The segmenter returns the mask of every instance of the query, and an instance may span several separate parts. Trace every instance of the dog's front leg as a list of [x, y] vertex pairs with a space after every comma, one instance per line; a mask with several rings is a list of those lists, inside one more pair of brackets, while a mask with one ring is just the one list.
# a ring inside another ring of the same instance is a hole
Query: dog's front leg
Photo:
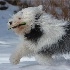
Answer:
[[10, 58], [10, 62], [13, 64], [18, 64], [20, 60], [23, 56], [27, 56], [31, 51], [25, 46], [27, 45], [24, 45], [20, 44], [15, 50], [13, 53]]

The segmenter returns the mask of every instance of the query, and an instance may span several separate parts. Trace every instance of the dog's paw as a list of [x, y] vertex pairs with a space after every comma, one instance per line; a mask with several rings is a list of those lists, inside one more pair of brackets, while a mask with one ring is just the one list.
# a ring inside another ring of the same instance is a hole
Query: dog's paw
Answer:
[[12, 64], [18, 64], [20, 60], [20, 58], [15, 56], [16, 57], [12, 56], [11, 55], [10, 59], [9, 59]]

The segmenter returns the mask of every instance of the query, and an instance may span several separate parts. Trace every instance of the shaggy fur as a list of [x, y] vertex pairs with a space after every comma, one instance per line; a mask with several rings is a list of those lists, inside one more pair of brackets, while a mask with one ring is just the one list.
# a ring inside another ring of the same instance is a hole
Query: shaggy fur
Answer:
[[[14, 15], [12, 17], [9, 21], [8, 24], [9, 27], [15, 26], [15, 25], [20, 23], [22, 22], [26, 22], [26, 25], [19, 26], [15, 28], [12, 28], [17, 35], [19, 35], [21, 41], [20, 42], [20, 43], [13, 53], [10, 58], [10, 62], [14, 64], [15, 64], [19, 63], [20, 59], [24, 56], [32, 55], [35, 56], [36, 60], [41, 64], [51, 64], [52, 60], [53, 60], [52, 55], [55, 54], [66, 53], [70, 51], [70, 42], [69, 44], [70, 40], [70, 24], [63, 20], [59, 20], [53, 17], [52, 15], [45, 13], [46, 12], [42, 10], [42, 6], [41, 5], [37, 7], [30, 7], [23, 9]], [[9, 23], [12, 22], [11, 24]]]

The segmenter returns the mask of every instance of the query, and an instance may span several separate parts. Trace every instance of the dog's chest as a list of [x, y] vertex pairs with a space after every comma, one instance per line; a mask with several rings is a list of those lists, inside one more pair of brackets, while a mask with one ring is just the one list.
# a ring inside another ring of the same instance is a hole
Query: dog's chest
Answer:
[[25, 33], [25, 35], [23, 35], [27, 38], [26, 39], [32, 42], [37, 43], [38, 41], [41, 37], [43, 35], [43, 31], [40, 29], [40, 25], [35, 25], [35, 28], [31, 29], [29, 33]]

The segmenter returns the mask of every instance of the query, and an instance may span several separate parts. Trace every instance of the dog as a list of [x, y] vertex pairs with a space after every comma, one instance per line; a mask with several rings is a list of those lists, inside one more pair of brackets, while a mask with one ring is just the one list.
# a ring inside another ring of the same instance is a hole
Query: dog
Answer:
[[[40, 5], [36, 7], [31, 7], [25, 8], [13, 15], [12, 18], [9, 19], [8, 23], [8, 27], [14, 31], [19, 37], [20, 39], [20, 43], [16, 46], [18, 46], [12, 54], [10, 58], [10, 62], [14, 64], [18, 64], [21, 58], [25, 56], [34, 56], [38, 63], [41, 64], [51, 64], [51, 63], [53, 60], [52, 55], [57, 54], [69, 53], [70, 49], [70, 23], [69, 25], [68, 21], [62, 19], [58, 19], [53, 16], [52, 15], [47, 13], [43, 10], [43, 6], [41, 5]], [[20, 23], [23, 23], [21, 22], [26, 23], [21, 25]]]

